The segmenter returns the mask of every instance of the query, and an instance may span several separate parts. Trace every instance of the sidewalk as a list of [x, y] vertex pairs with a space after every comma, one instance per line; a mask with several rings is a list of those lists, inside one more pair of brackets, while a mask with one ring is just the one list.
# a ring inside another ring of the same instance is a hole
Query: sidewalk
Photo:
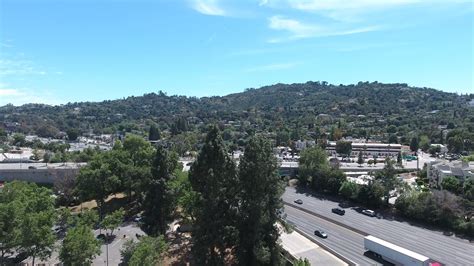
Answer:
[[307, 258], [312, 265], [338, 265], [342, 266], [347, 264], [338, 258], [323, 249], [302, 235], [295, 231], [289, 234], [282, 231], [281, 232], [280, 238], [283, 248], [296, 258]]

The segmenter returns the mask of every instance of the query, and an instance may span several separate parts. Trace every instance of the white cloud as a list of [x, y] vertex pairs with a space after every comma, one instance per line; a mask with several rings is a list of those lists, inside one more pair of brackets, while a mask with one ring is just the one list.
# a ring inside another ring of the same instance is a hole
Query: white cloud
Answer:
[[0, 88], [0, 96], [4, 97], [7, 96], [16, 96], [25, 95], [19, 91], [15, 89], [6, 89]]
[[326, 25], [312, 24], [304, 23], [300, 21], [279, 16], [273, 16], [269, 18], [269, 28], [276, 30], [289, 32], [289, 36], [282, 38], [273, 38], [267, 41], [273, 43], [275, 43], [299, 39], [313, 37], [335, 36], [338, 35], [347, 35], [374, 31], [381, 28], [378, 26], [353, 27], [349, 28], [348, 26], [340, 25]]
[[26, 88], [20, 89], [0, 89], [0, 106], [3, 106], [7, 104], [12, 104], [17, 106], [30, 103], [37, 103], [55, 105], [61, 104], [63, 101], [59, 100], [55, 95], [48, 91], [39, 91], [36, 89], [34, 90]]
[[5, 59], [0, 59], [0, 76], [26, 75], [46, 75], [47, 73], [46, 71], [38, 69], [38, 68], [32, 61], [28, 60], [21, 59], [17, 60]]
[[390, 8], [398, 6], [411, 5], [415, 4], [430, 5], [447, 4], [451, 4], [468, 3], [473, 1], [471, 0], [349, 0], [351, 1], [345, 0], [287, 0], [287, 3], [292, 7], [298, 9], [307, 11], [342, 10], [353, 10], [357, 9], [361, 10], [374, 9], [381, 9]]
[[2, 42], [1, 44], [0, 42], [0, 47], [8, 48], [12, 48], [13, 46], [13, 45], [7, 42]]
[[436, 7], [449, 5], [454, 6], [461, 4], [470, 4], [472, 8], [472, 0], [266, 0], [267, 2], [266, 6], [271, 7], [286, 8], [290, 8], [306, 12], [315, 13], [319, 15], [327, 17], [337, 21], [352, 22], [358, 22], [366, 20], [373, 16], [383, 16], [382, 11], [404, 7], [411, 7], [415, 6], [424, 7]]
[[200, 13], [207, 15], [219, 16], [223, 16], [227, 15], [227, 14], [224, 9], [223, 9], [218, 5], [218, 1], [216, 0], [194, 0], [191, 5], [193, 9], [199, 12]]
[[271, 64], [253, 67], [245, 69], [245, 72], [253, 72], [272, 71], [281, 70], [293, 68], [299, 64], [298, 62], [291, 62], [287, 63], [281, 63]]
[[421, 0], [349, 0], [351, 1], [343, 0], [288, 0], [290, 6], [297, 9], [309, 11], [334, 10], [362, 9], [383, 8], [391, 7], [395, 6], [402, 5], [417, 3], [421, 2]]

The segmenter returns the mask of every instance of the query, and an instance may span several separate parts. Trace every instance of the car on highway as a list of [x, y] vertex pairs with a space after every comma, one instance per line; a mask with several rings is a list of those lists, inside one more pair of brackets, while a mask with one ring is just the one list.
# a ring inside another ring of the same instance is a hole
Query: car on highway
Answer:
[[344, 215], [345, 214], [345, 210], [338, 208], [332, 208], [332, 212], [340, 215]]
[[299, 204], [303, 204], [303, 201], [300, 199], [298, 199], [294, 201], [294, 203]]
[[327, 233], [323, 232], [325, 231], [319, 230], [315, 230], [314, 233], [315, 235], [320, 237], [322, 238], [326, 238], [328, 237]]
[[371, 217], [375, 217], [376, 215], [375, 211], [367, 209], [363, 209], [365, 210], [362, 210], [362, 213], [366, 215]]
[[28, 169], [38, 169], [34, 166], [29, 166]]

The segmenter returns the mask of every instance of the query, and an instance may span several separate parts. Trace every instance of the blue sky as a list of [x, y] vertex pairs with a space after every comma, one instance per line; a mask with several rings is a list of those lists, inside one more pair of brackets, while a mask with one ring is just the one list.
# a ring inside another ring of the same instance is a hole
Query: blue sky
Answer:
[[206, 96], [227, 94], [277, 83], [293, 83], [322, 80], [337, 84], [348, 84], [360, 81], [401, 82], [416, 86], [437, 88], [446, 91], [464, 93], [473, 91], [473, 23], [473, 0], [465, 0], [238, 0], [161, 0], [1, 0], [0, 5], [0, 105], [11, 103], [17, 105], [30, 102], [54, 104], [81, 101], [96, 101], [119, 98], [162, 90], [171, 95]]

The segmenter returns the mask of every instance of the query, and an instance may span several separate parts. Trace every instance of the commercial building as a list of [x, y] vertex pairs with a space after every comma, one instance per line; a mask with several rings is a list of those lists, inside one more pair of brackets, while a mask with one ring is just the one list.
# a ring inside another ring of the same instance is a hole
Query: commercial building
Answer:
[[[373, 143], [352, 142], [352, 149], [351, 156], [356, 157], [359, 155], [359, 152], [363, 152], [363, 154], [367, 159], [374, 156], [379, 157], [395, 157], [400, 153], [402, 149], [402, 145], [398, 144]], [[328, 142], [326, 149], [329, 156], [337, 156], [336, 147], [336, 142]]]

